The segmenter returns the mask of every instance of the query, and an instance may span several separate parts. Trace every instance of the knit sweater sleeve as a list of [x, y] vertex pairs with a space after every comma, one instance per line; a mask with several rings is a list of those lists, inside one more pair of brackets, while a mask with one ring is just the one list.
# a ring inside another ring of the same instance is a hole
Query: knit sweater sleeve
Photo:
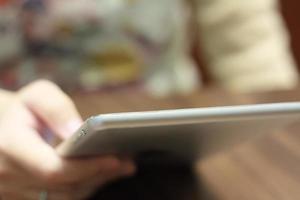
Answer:
[[234, 0], [230, 1], [224, 0], [197, 0], [197, 20], [201, 42], [211, 74], [216, 81], [223, 86], [232, 90], [245, 92], [258, 91], [264, 91], [278, 89], [288, 89], [293, 87], [297, 84], [298, 78], [294, 61], [289, 48], [289, 38], [279, 11], [279, 6], [277, 0], [253, 0], [249, 1], [239, 0]]

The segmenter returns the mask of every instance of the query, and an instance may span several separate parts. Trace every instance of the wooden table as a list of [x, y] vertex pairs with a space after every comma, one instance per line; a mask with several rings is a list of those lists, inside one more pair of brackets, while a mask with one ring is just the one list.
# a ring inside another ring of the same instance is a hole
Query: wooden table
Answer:
[[[296, 200], [300, 199], [300, 132], [300, 124], [289, 127], [287, 130], [277, 130], [272, 134], [236, 147], [230, 151], [221, 153], [203, 160], [196, 164], [195, 171], [191, 170], [194, 166], [179, 165], [177, 168], [166, 162], [161, 165], [153, 165], [141, 170], [142, 172], [138, 174], [133, 178], [121, 181], [110, 186], [99, 192], [97, 199], [106, 200], [120, 199], [141, 200], [151, 199], [176, 200], [190, 199], [243, 200]], [[288, 101], [296, 101], [300, 100], [300, 90], [284, 92], [277, 92], [268, 94], [248, 95], [232, 95], [219, 90], [200, 91], [188, 96], [175, 96], [163, 99], [158, 99], [152, 98], [137, 89], [114, 92], [95, 94], [84, 94], [72, 96], [83, 116], [87, 117], [94, 114], [111, 112], [148, 110], [178, 108], [243, 104]]]

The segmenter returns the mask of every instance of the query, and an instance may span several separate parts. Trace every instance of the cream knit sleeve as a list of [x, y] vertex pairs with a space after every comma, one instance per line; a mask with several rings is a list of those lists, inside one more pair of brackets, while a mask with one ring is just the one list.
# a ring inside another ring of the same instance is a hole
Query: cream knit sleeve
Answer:
[[241, 0], [197, 0], [197, 21], [200, 32], [201, 44], [207, 60], [211, 74], [216, 81], [223, 86], [232, 90], [245, 92], [258, 91], [264, 91], [278, 89], [288, 89], [293, 87], [297, 84], [298, 78], [294, 60], [289, 49], [289, 43], [288, 36], [278, 9], [278, 2], [275, 0], [253, 0], [249, 1]]

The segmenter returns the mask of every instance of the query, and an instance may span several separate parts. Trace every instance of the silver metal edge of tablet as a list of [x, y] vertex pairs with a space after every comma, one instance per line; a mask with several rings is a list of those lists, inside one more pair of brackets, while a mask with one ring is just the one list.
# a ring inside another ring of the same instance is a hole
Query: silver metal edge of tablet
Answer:
[[91, 118], [94, 126], [96, 130], [124, 127], [131, 127], [154, 126], [163, 125], [186, 124], [199, 123], [223, 121], [227, 120], [228, 121], [238, 119], [236, 118], [242, 119], [271, 117], [275, 117], [294, 114], [296, 115], [300, 115], [300, 102], [288, 102], [286, 103], [279, 103], [248, 105], [228, 106], [216, 107], [194, 108], [185, 109], [163, 110], [157, 111], [135, 112], [120, 113], [102, 114]]
[[178, 124], [204, 123], [207, 122], [228, 121], [237, 119], [262, 118], [268, 117], [269, 118], [278, 118], [279, 116], [292, 115], [300, 115], [300, 102], [289, 102], [285, 103], [260, 104], [252, 105], [244, 105], [230, 106], [216, 107], [194, 108], [187, 109], [165, 110], [155, 111], [137, 112], [121, 113], [103, 114], [89, 118], [78, 131], [73, 134], [70, 138], [58, 146], [57, 151], [60, 155], [64, 156], [68, 154], [69, 148], [75, 147], [73, 145], [77, 144], [73, 142], [80, 138], [77, 137], [86, 136], [84, 130], [91, 130], [95, 131], [114, 128], [138, 127], [147, 126], [156, 126]]

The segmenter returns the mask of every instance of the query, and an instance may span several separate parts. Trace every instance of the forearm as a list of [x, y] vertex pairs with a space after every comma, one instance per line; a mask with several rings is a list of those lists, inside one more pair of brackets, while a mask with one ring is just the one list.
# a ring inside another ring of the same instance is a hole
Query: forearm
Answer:
[[211, 73], [218, 82], [227, 88], [240, 91], [250, 91], [280, 89], [290, 88], [296, 85], [298, 79], [295, 65], [289, 49], [289, 39], [279, 12], [276, 0], [261, 0], [245, 1], [241, 0], [237, 1], [216, 0], [211, 3], [206, 3], [202, 0], [198, 0], [198, 6], [199, 10], [198, 21], [201, 32], [204, 48]]

